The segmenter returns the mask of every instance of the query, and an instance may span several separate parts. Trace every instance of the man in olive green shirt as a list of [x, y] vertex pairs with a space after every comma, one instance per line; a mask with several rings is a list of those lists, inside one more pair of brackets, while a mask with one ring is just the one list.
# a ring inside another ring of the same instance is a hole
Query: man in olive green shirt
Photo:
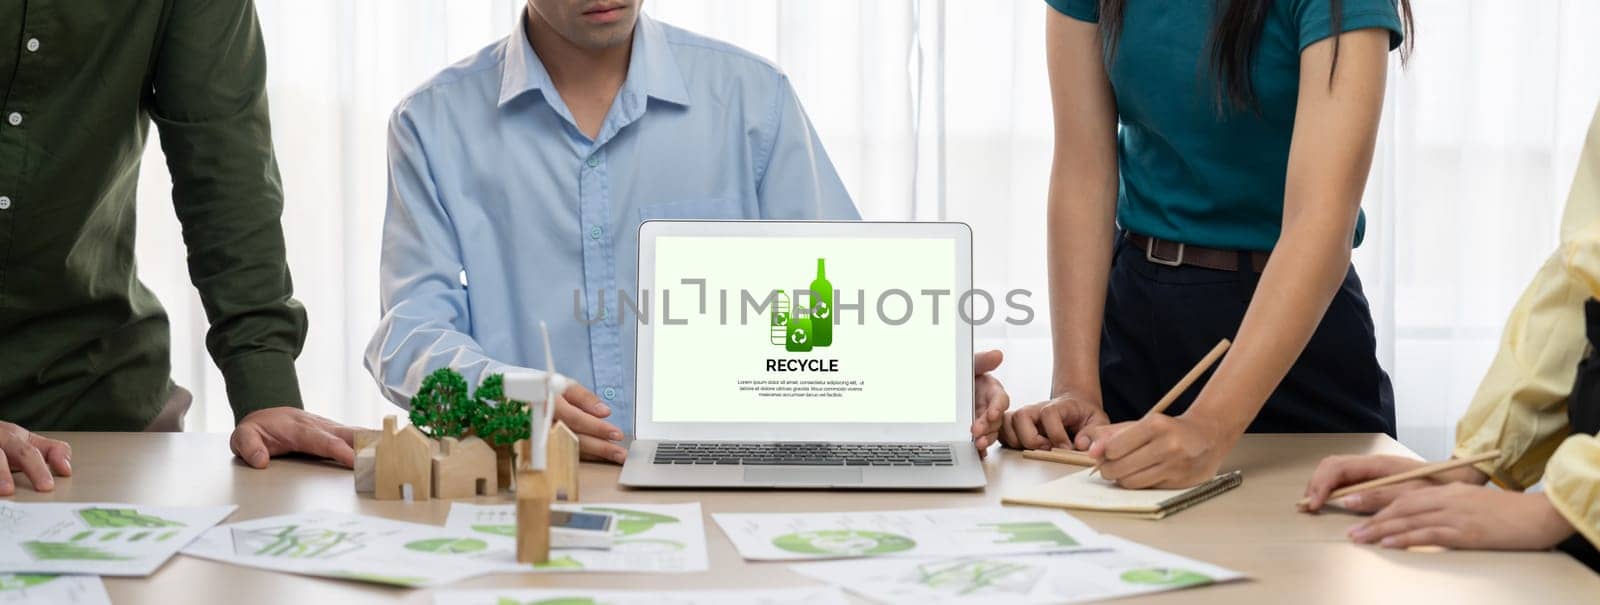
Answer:
[[[174, 204], [188, 251], [188, 267], [210, 322], [206, 345], [224, 377], [237, 424], [231, 446], [250, 466], [263, 467], [270, 456], [300, 451], [352, 464], [351, 430], [303, 411], [294, 364], [308, 329], [305, 311], [293, 298], [281, 227], [282, 193], [271, 141], [265, 85], [265, 51], [253, 4], [248, 0], [176, 0], [108, 3], [59, 0], [0, 0], [0, 455], [0, 464], [23, 473], [36, 490], [53, 489], [53, 473], [70, 474], [70, 447], [24, 430], [140, 431], [151, 427], [177, 390], [170, 380], [169, 320], [153, 294], [138, 281], [134, 256], [136, 182], [150, 121], [155, 122], [172, 177]], [[0, 474], [0, 497], [14, 491], [10, 472]]]

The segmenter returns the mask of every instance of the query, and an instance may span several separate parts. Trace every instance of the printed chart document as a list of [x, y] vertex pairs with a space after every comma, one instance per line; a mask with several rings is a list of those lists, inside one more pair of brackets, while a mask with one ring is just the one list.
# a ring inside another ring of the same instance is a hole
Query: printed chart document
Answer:
[[813, 563], [790, 566], [793, 571], [882, 603], [1002, 603], [1015, 604], [1044, 603], [1082, 603], [1199, 586], [1244, 578], [1240, 573], [1154, 549], [1109, 535], [1101, 537], [1109, 550], [1063, 554], [990, 557], [980, 556], [933, 559], [890, 559]]
[[716, 514], [712, 516], [746, 560], [792, 560], [884, 556], [943, 557], [969, 555], [993, 555], [1077, 551], [1102, 548], [1099, 533], [1061, 510], [994, 508], [976, 508], [822, 513]]
[[95, 576], [72, 575], [68, 576], [25, 574], [0, 574], [0, 605], [44, 604], [61, 605], [112, 605], [100, 578]]
[[497, 605], [518, 604], [598, 605], [844, 605], [848, 603], [843, 593], [832, 587], [798, 587], [792, 588], [750, 590], [657, 591], [614, 591], [575, 589], [568, 590], [550, 589], [456, 590], [438, 591], [434, 598], [435, 605]]
[[699, 503], [667, 504], [590, 504], [554, 505], [556, 510], [599, 512], [615, 515], [615, 534], [612, 547], [608, 550], [562, 548], [552, 549], [549, 563], [533, 566], [515, 562], [515, 505], [481, 505], [453, 503], [445, 525], [449, 529], [467, 532], [487, 540], [502, 540], [510, 546], [511, 556], [495, 557], [501, 571], [672, 572], [696, 572], [709, 570], [705, 530]]
[[235, 510], [234, 506], [202, 507], [169, 507], [108, 503], [24, 503], [0, 502], [0, 573], [84, 574], [106, 576], [146, 576], [155, 572], [164, 562], [208, 528], [220, 522]]
[[483, 539], [466, 532], [433, 526], [344, 513], [319, 511], [264, 518], [221, 526], [207, 532], [183, 553], [188, 555], [237, 565], [306, 575], [347, 579], [402, 586], [427, 586], [444, 584], [498, 570], [497, 560], [514, 557], [512, 541]]

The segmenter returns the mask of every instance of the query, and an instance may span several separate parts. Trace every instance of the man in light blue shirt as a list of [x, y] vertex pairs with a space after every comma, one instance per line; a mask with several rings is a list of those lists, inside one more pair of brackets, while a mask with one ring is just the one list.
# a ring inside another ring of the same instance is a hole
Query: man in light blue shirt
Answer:
[[556, 415], [578, 433], [585, 455], [621, 462], [627, 452], [615, 442], [633, 427], [635, 317], [615, 317], [619, 287], [634, 297], [638, 224], [645, 219], [860, 219], [785, 75], [766, 61], [735, 47], [653, 21], [630, 0], [531, 0], [522, 25], [510, 37], [443, 71], [401, 102], [391, 118], [389, 148], [390, 183], [381, 268], [383, 319], [366, 352], [366, 364], [388, 398], [405, 407], [428, 372], [453, 366], [474, 386], [493, 373], [547, 367], [538, 343], [538, 322], [547, 321], [560, 372], [578, 384], [567, 388]]

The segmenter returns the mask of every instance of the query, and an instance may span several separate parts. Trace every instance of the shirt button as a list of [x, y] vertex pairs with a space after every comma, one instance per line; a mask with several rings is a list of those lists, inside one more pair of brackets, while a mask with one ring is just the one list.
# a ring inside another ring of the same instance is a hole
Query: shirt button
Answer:
[[591, 239], [597, 240], [601, 238], [603, 234], [602, 228], [598, 226], [593, 226], [590, 231], [590, 235]]
[[587, 165], [592, 168], [597, 166], [599, 162], [597, 155], [593, 155], [587, 158]]
[[603, 395], [605, 399], [610, 400], [615, 399], [616, 392], [613, 387], [606, 387], [603, 391]]
[[6, 196], [0, 196], [0, 211], [8, 210], [11, 206], [11, 199]]
[[31, 53], [39, 51], [40, 45], [40, 41], [36, 38], [30, 38], [26, 43], [25, 47], [27, 51]]
[[9, 115], [7, 119], [8, 123], [12, 126], [20, 126], [23, 120], [23, 115], [17, 112], [14, 112]]

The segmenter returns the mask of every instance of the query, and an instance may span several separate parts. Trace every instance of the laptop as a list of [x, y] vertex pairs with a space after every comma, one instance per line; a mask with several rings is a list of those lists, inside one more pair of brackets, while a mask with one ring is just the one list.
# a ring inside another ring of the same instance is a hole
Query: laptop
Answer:
[[971, 295], [971, 230], [963, 223], [899, 222], [646, 221], [639, 229], [638, 291], [651, 305], [638, 327], [635, 434], [619, 482], [629, 487], [718, 488], [970, 489], [985, 486], [985, 474], [969, 435], [973, 415], [972, 328], [957, 307], [971, 304], [982, 319], [983, 296]]

